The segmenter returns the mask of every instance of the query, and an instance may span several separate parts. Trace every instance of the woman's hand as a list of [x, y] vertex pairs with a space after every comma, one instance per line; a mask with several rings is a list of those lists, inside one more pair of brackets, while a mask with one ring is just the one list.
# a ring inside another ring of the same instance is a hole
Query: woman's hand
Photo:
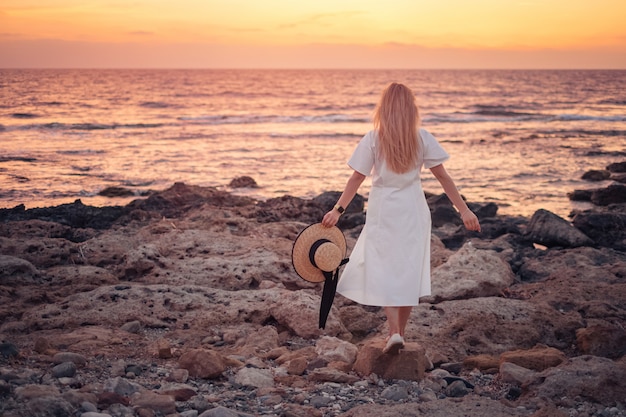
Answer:
[[336, 210], [332, 209], [325, 214], [322, 221], [322, 225], [326, 227], [331, 227], [336, 225], [338, 221], [341, 214]]
[[467, 209], [461, 216], [461, 218], [465, 226], [468, 230], [480, 232], [481, 231], [481, 227], [479, 221], [477, 217], [471, 210]]

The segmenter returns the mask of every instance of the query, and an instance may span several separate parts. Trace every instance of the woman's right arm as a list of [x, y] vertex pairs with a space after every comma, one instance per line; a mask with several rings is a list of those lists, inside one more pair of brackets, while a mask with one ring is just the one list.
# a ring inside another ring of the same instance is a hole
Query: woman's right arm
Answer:
[[[337, 205], [346, 208], [355, 196], [360, 186], [366, 177], [366, 176], [355, 170], [347, 182], [343, 192], [337, 202]], [[321, 223], [326, 227], [331, 227], [336, 225], [341, 214], [334, 208], [325, 214]]]

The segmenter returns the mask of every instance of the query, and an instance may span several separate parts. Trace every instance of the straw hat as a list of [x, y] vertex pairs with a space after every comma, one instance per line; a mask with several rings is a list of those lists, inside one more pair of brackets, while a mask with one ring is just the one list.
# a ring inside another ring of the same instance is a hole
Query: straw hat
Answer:
[[292, 262], [295, 270], [300, 277], [309, 282], [325, 282], [325, 277], [324, 272], [331, 272], [337, 270], [344, 260], [346, 253], [346, 242], [345, 237], [339, 228], [335, 227], [324, 227], [320, 222], [309, 226], [302, 231], [296, 239], [293, 246], [292, 255]]

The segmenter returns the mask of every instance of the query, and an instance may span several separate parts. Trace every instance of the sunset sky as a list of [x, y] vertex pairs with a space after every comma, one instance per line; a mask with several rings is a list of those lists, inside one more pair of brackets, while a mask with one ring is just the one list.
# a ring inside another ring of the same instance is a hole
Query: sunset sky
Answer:
[[52, 67], [71, 68], [413, 68], [626, 68], [626, 0], [262, 0], [0, 0], [0, 68]]

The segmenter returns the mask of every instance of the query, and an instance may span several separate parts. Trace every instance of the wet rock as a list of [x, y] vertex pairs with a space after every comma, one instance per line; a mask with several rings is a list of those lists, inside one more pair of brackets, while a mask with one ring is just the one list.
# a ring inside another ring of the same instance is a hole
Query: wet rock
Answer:
[[568, 192], [567, 195], [568, 198], [573, 201], [586, 201], [590, 202], [593, 190], [573, 190], [575, 191]]
[[111, 198], [122, 197], [131, 197], [135, 195], [133, 191], [127, 188], [114, 186], [105, 188], [97, 193], [98, 195]]
[[598, 189], [592, 190], [591, 198], [591, 202], [599, 206], [608, 206], [609, 204], [613, 204], [626, 203], [626, 185], [622, 184], [612, 184], [605, 188]]
[[529, 223], [526, 237], [534, 242], [550, 247], [556, 246], [563, 247], [568, 247], [589, 246], [593, 244], [592, 240], [582, 232], [560, 217], [546, 210], [540, 209], [534, 213]]
[[240, 177], [233, 178], [229, 184], [229, 187], [234, 188], [258, 188], [258, 185], [254, 179], [248, 176], [240, 176]]
[[96, 207], [84, 205], [81, 200], [77, 200], [73, 203], [60, 205], [55, 207], [41, 208], [35, 208], [21, 211], [9, 210], [0, 210], [0, 221], [20, 221], [34, 219], [59, 223], [73, 228], [84, 229], [88, 228], [101, 230], [110, 228], [112, 224], [118, 220], [127, 210], [123, 207]]
[[606, 169], [607, 170], [613, 173], [619, 173], [626, 172], [626, 162], [615, 162], [617, 163], [612, 163], [607, 166]]
[[617, 249], [617, 250], [626, 251], [626, 213], [614, 212], [602, 212], [587, 211], [576, 214], [573, 220], [573, 225], [587, 236], [589, 236], [597, 245]]
[[593, 181], [601, 181], [609, 179], [611, 175], [610, 171], [606, 170], [589, 170], [582, 175], [582, 179], [584, 180]]

